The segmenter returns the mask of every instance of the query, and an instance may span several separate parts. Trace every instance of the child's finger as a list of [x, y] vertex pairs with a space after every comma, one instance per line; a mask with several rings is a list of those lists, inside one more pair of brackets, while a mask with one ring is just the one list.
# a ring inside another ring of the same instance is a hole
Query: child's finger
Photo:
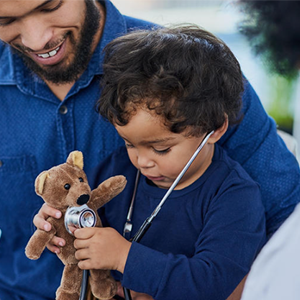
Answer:
[[78, 262], [78, 267], [83, 270], [90, 270], [94, 268], [94, 267], [90, 259], [85, 259], [87, 260], [82, 260]]
[[90, 260], [91, 258], [89, 254], [89, 250], [87, 249], [80, 249], [76, 251], [75, 254], [75, 258], [80, 261]]
[[76, 239], [74, 242], [74, 246], [76, 250], [77, 248], [77, 250], [87, 248], [89, 245], [88, 241], [79, 239]]
[[[93, 228], [86, 228], [76, 229], [74, 232], [74, 236], [78, 239], [88, 239], [92, 237], [94, 235], [96, 228], [92, 227]], [[101, 228], [97, 228], [98, 230]]]

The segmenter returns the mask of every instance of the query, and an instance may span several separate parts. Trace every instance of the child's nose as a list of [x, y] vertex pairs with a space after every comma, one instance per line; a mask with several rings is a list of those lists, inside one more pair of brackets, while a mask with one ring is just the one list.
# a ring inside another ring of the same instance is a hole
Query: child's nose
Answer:
[[154, 162], [149, 156], [141, 154], [138, 154], [137, 161], [140, 168], [149, 168], [154, 166]]

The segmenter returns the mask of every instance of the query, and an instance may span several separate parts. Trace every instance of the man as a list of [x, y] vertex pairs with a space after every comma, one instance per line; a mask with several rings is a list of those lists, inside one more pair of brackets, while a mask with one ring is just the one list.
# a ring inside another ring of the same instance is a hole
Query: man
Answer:
[[123, 144], [110, 124], [101, 120], [93, 107], [100, 94], [99, 82], [102, 72], [102, 49], [107, 42], [135, 27], [144, 27], [152, 24], [122, 16], [109, 1], [77, 0], [32, 0], [28, 1], [0, 0], [0, 38], [3, 42], [0, 47], [0, 103], [1, 108], [0, 119], [1, 128], [0, 165], [0, 227], [2, 231], [0, 242], [0, 300], [25, 299], [30, 300], [53, 299], [61, 277], [62, 265], [53, 253], [46, 253], [37, 261], [31, 261], [25, 257], [24, 248], [33, 230], [32, 219], [43, 203], [42, 199], [34, 194], [34, 178], [42, 171], [62, 162], [70, 151], [77, 149], [83, 151], [85, 159], [85, 170], [89, 169], [114, 149]]
[[[0, 227], [2, 234], [0, 241], [0, 300], [40, 300], [53, 299], [61, 277], [62, 265], [55, 255], [46, 250], [38, 261], [31, 261], [25, 257], [24, 249], [33, 231], [32, 220], [44, 201], [34, 193], [34, 179], [42, 171], [63, 162], [71, 151], [75, 149], [82, 151], [85, 158], [85, 172], [90, 169], [123, 143], [118, 137], [112, 126], [98, 117], [94, 109], [94, 105], [100, 94], [99, 83], [102, 73], [102, 49], [110, 41], [121, 34], [138, 27], [150, 27], [150, 23], [128, 17], [122, 16], [109, 1], [83, 0], [0, 0], [0, 38], [3, 42], [0, 46], [0, 138]], [[267, 222], [269, 237], [288, 216], [300, 200], [300, 174], [297, 162], [276, 133], [276, 125], [266, 114], [250, 84], [246, 82], [243, 103], [244, 118], [241, 124], [230, 129], [219, 143], [227, 150], [230, 156], [239, 161], [253, 178], [260, 183], [264, 203], [267, 213]], [[62, 239], [56, 238], [53, 243], [57, 246]], [[39, 220], [40, 227], [48, 223]], [[58, 247], [52, 246], [51, 250], [56, 251]]]

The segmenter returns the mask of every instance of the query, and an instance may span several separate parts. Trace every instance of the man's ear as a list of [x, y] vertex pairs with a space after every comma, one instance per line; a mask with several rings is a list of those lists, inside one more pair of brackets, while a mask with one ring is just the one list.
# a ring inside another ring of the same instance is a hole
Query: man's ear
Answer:
[[227, 116], [222, 126], [215, 130], [213, 134], [209, 138], [207, 143], [215, 144], [213, 143], [215, 143], [224, 135], [228, 128], [228, 119]]

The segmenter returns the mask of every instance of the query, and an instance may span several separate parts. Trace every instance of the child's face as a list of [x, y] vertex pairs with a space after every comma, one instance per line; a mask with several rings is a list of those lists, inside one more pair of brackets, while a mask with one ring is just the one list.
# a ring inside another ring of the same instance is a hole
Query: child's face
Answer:
[[[134, 166], [144, 175], [156, 185], [161, 188], [169, 188], [196, 150], [204, 137], [185, 137], [183, 133], [179, 134], [173, 133], [163, 124], [161, 117], [147, 110], [142, 109], [138, 109], [136, 114], [132, 116], [128, 124], [124, 126], [115, 125], [120, 136], [124, 139], [130, 159]], [[203, 148], [185, 174], [175, 189], [181, 189], [188, 186], [201, 176], [211, 163], [214, 149], [214, 145], [208, 142]]]

